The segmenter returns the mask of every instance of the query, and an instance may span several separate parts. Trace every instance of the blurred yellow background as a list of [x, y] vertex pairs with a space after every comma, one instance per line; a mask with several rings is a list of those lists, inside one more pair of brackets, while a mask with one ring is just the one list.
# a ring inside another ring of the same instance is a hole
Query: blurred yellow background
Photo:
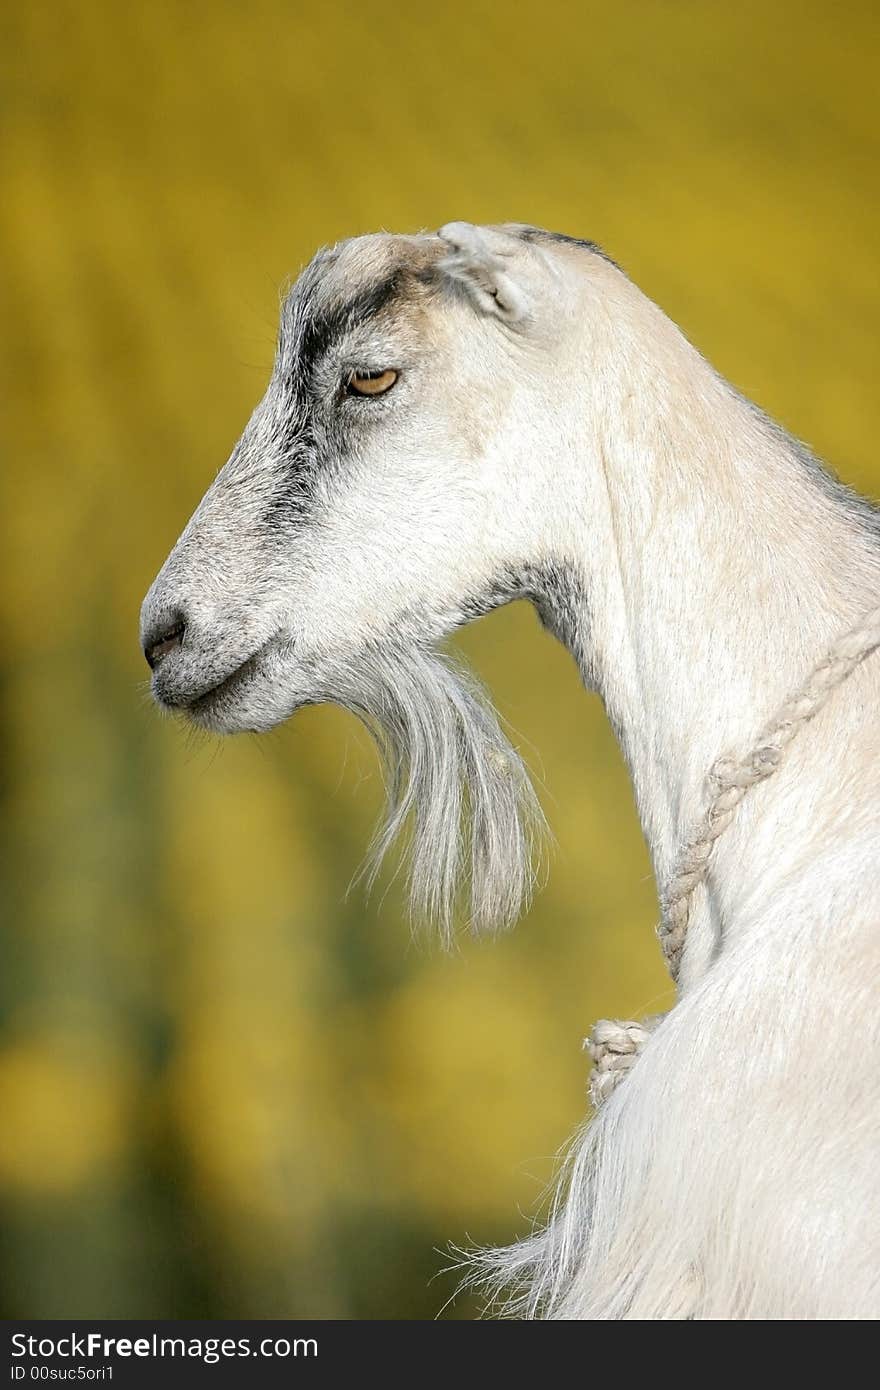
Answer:
[[[341, 0], [204, 0], [126, 5], [73, 0], [6, 7], [2, 49], [5, 164], [0, 202], [2, 315], [3, 893], [0, 1072], [0, 1274], [7, 1317], [433, 1317], [454, 1289], [445, 1244], [507, 1240], [526, 1230], [562, 1147], [586, 1112], [582, 1037], [595, 1017], [661, 1008], [669, 992], [653, 934], [655, 899], [625, 772], [598, 702], [581, 691], [573, 665], [520, 604], [474, 626], [459, 639], [527, 748], [557, 841], [547, 886], [514, 935], [447, 953], [410, 935], [397, 892], [346, 895], [381, 801], [374, 752], [354, 720], [335, 710], [310, 710], [271, 738], [197, 742], [150, 707], [136, 629], [141, 596], [262, 391], [271, 364], [279, 287], [320, 244], [366, 230], [434, 227], [449, 219], [529, 221], [599, 240], [728, 376], [868, 493], [880, 491], [876, 384], [878, 59], [880, 12], [873, 3], [520, 0], [381, 7]], [[472, 1316], [476, 1305], [462, 1298], [445, 1316]]]

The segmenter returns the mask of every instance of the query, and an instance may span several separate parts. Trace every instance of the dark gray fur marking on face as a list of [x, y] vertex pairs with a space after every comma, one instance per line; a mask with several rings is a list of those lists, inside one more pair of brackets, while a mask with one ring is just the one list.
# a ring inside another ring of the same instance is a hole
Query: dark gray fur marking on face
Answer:
[[[349, 429], [337, 406], [345, 385], [340, 376], [337, 393], [329, 405], [317, 379], [318, 370], [337, 343], [359, 328], [366, 326], [401, 295], [409, 276], [402, 265], [393, 266], [385, 275], [337, 302], [327, 296], [326, 279], [338, 257], [333, 249], [319, 252], [302, 273], [283, 302], [276, 360], [268, 395], [277, 422], [277, 452], [284, 480], [266, 506], [264, 525], [272, 533], [283, 525], [300, 524], [310, 511], [316, 477], [326, 462], [344, 457]], [[369, 410], [373, 403], [364, 401], [363, 410]]]
[[318, 307], [306, 299], [302, 309], [295, 307], [291, 316], [292, 340], [287, 351], [282, 347], [282, 367], [290, 372], [293, 389], [297, 392], [308, 392], [314, 369], [337, 341], [355, 329], [371, 321], [400, 294], [406, 278], [402, 269], [398, 267], [378, 281], [361, 289], [347, 300]]

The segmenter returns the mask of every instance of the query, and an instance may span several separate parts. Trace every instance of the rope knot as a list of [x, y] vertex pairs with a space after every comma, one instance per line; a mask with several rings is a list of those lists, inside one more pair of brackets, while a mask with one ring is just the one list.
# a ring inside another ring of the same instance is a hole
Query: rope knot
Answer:
[[732, 784], [732, 779], [735, 775], [737, 770], [737, 763], [731, 756], [727, 755], [718, 758], [711, 767], [706, 779], [707, 789], [712, 793], [716, 794]]
[[781, 761], [782, 749], [777, 746], [764, 745], [754, 750], [748, 760], [750, 770], [757, 781], [769, 776], [777, 769]]
[[651, 1018], [640, 1023], [604, 1019], [597, 1022], [583, 1044], [584, 1050], [588, 1052], [593, 1064], [590, 1082], [590, 1099], [595, 1109], [604, 1102], [636, 1062], [641, 1050], [659, 1019]]

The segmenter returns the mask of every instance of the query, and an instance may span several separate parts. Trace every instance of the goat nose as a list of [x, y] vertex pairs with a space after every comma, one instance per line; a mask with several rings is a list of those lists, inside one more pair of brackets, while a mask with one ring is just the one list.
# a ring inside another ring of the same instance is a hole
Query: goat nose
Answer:
[[143, 645], [144, 655], [152, 671], [172, 652], [181, 646], [186, 629], [186, 624], [182, 615], [177, 614], [174, 621], [169, 621], [167, 616], [155, 630], [146, 634]]

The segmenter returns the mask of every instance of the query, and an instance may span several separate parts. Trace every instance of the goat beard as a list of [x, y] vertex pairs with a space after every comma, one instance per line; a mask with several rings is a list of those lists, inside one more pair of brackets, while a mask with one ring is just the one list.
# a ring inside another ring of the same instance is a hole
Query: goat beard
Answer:
[[523, 761], [507, 739], [485, 692], [451, 655], [432, 648], [375, 646], [360, 653], [356, 665], [334, 682], [333, 700], [356, 714], [372, 735], [381, 754], [386, 790], [386, 815], [372, 842], [361, 877], [372, 888], [391, 843], [401, 840], [407, 853], [409, 902], [413, 918], [435, 923], [446, 940], [451, 938], [458, 905], [464, 898], [471, 926], [477, 933], [509, 928], [528, 906], [536, 881], [536, 856], [547, 827]]

